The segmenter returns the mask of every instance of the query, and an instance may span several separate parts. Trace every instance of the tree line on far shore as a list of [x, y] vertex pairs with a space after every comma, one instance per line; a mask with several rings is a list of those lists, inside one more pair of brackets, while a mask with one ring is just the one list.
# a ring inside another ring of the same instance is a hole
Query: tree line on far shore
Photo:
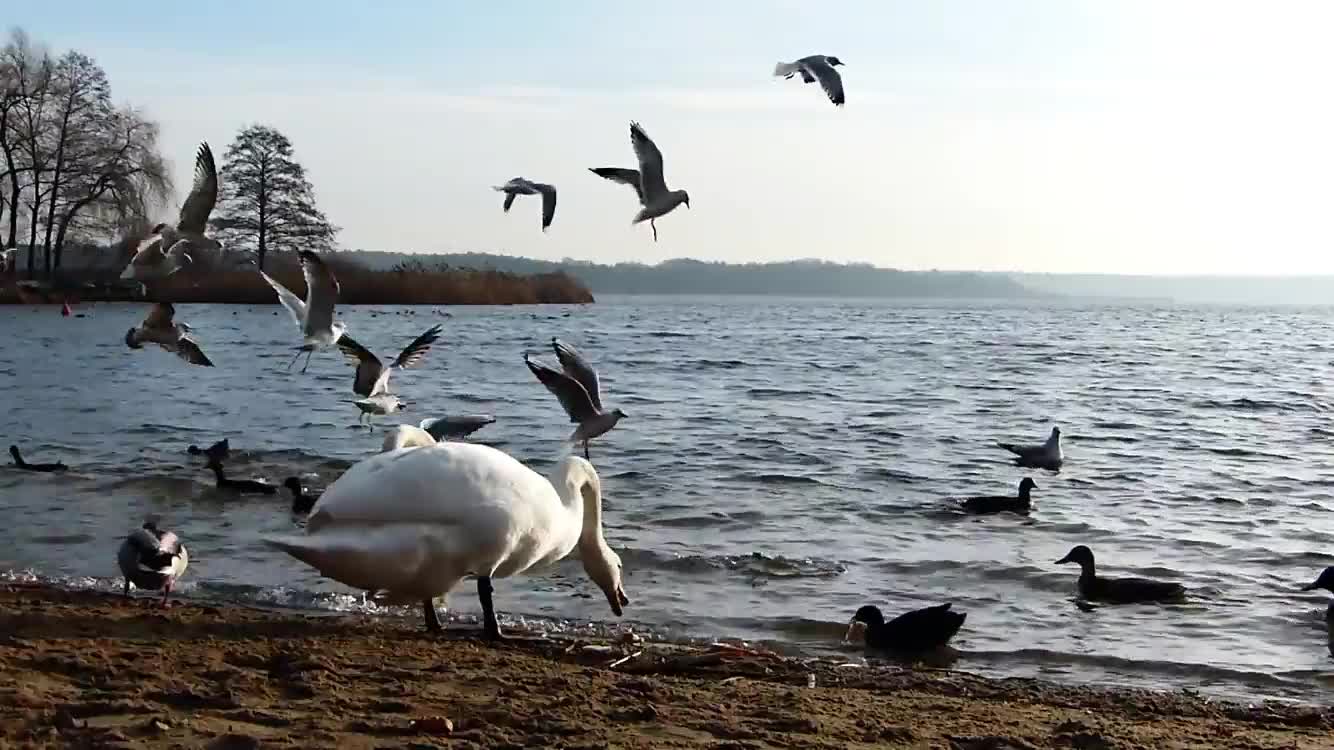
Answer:
[[[168, 161], [159, 148], [159, 125], [133, 106], [114, 102], [108, 76], [92, 57], [75, 49], [58, 54], [29, 37], [22, 29], [13, 29], [0, 51], [0, 247], [26, 249], [26, 257], [14, 264], [25, 267], [29, 278], [51, 278], [61, 272], [67, 246], [103, 248], [106, 267], [122, 265], [158, 220], [175, 223], [175, 208], [168, 203], [175, 192]], [[227, 149], [219, 169], [219, 198], [209, 224], [229, 259], [238, 262], [252, 259], [262, 268], [272, 254], [306, 248], [324, 252], [333, 248], [338, 230], [316, 206], [313, 187], [294, 154], [291, 142], [277, 129], [257, 124], [244, 128]]]

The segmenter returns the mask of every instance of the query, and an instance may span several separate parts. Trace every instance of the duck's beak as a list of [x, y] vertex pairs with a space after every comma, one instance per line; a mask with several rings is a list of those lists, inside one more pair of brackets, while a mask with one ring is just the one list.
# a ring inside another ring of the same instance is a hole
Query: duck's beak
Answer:
[[1062, 564], [1067, 563], [1072, 561], [1069, 553], [1061, 559], [1055, 561], [1055, 564]]
[[1301, 588], [1302, 591], [1309, 591], [1314, 590], [1319, 588], [1319, 581], [1315, 581]]
[[867, 627], [865, 623], [859, 620], [854, 619], [849, 622], [848, 628], [843, 639], [843, 643], [860, 642], [865, 641], [865, 634]]

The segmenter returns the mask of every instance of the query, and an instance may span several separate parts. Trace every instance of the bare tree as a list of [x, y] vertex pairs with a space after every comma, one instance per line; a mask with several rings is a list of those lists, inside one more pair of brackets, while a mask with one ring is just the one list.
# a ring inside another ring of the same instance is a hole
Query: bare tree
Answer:
[[253, 253], [261, 270], [269, 252], [301, 249], [330, 250], [338, 230], [315, 205], [313, 186], [307, 178], [304, 169], [295, 159], [290, 141], [279, 130], [261, 125], [252, 125], [241, 131], [226, 152], [220, 176], [218, 209], [212, 223], [225, 247], [231, 250], [245, 250]]
[[[0, 150], [4, 153], [6, 171], [10, 182], [8, 247], [15, 247], [25, 186], [31, 194], [27, 203], [30, 210], [30, 238], [35, 240], [37, 210], [40, 205], [40, 181], [43, 164], [38, 144], [46, 94], [55, 67], [48, 51], [32, 42], [25, 32], [17, 28], [11, 31], [10, 39], [0, 51], [0, 66], [4, 71], [2, 77], [5, 82], [1, 113], [4, 127], [0, 127]], [[28, 250], [28, 267], [30, 276], [35, 265], [33, 240]]]

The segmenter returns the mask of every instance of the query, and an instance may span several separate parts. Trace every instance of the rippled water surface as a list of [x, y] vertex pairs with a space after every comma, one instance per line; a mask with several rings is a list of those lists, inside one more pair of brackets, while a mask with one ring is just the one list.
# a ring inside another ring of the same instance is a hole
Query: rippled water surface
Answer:
[[[677, 638], [742, 637], [813, 655], [835, 651], [853, 609], [872, 601], [893, 612], [948, 600], [967, 613], [957, 667], [977, 672], [1149, 686], [1189, 687], [1232, 696], [1331, 699], [1334, 673], [1323, 624], [1324, 597], [1296, 591], [1334, 560], [1334, 473], [1330, 460], [1334, 309], [945, 304], [917, 305], [854, 301], [618, 297], [585, 307], [341, 308], [355, 337], [386, 357], [437, 321], [445, 333], [421, 369], [396, 374], [392, 385], [411, 405], [400, 422], [447, 414], [493, 413], [499, 421], [475, 435], [545, 472], [564, 452], [564, 414], [521, 363], [525, 347], [540, 351], [554, 334], [577, 344], [601, 369], [607, 404], [623, 407], [630, 417], [592, 449], [605, 489], [607, 536], [626, 562], [629, 623]], [[128, 350], [122, 337], [146, 306], [95, 305], [81, 318], [60, 318], [56, 308], [0, 307], [0, 397], [8, 433], [35, 461], [64, 460], [68, 474], [40, 475], [0, 468], [0, 511], [6, 519], [0, 569], [81, 586], [116, 587], [115, 547], [146, 513], [181, 531], [193, 556], [182, 594], [334, 609], [376, 609], [359, 596], [257, 541], [260, 535], [294, 528], [279, 498], [226, 499], [184, 447], [230, 436], [232, 476], [279, 480], [294, 472], [321, 488], [352, 462], [378, 449], [383, 433], [357, 429], [350, 368], [336, 353], [317, 354], [307, 374], [284, 371], [297, 331], [277, 307], [179, 305], [177, 312], [219, 367], [195, 368], [157, 349]], [[553, 628], [615, 620], [576, 562], [567, 561], [547, 574], [496, 583], [502, 621], [538, 620]], [[1077, 608], [1071, 603], [1078, 570], [1052, 563], [1078, 542], [1093, 547], [1103, 572], [1178, 579], [1194, 593], [1186, 605]], [[948, 499], [970, 494], [1009, 494], [1023, 476], [992, 443], [1041, 440], [1054, 422], [1064, 428], [1067, 465], [1059, 475], [1038, 472], [1033, 516], [967, 517], [953, 512]], [[471, 584], [449, 597], [450, 617], [471, 620], [479, 610]]]

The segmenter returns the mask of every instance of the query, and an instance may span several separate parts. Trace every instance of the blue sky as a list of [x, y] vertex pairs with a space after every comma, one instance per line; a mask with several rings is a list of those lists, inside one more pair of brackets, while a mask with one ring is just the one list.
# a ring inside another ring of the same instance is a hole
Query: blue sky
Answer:
[[[206, 139], [221, 153], [238, 128], [256, 121], [289, 134], [346, 246], [398, 250], [485, 250], [548, 257], [655, 261], [678, 255], [741, 261], [821, 256], [897, 267], [1053, 271], [1265, 273], [1334, 272], [1329, 174], [1334, 168], [1334, 113], [1325, 92], [1334, 57], [1323, 35], [1334, 19], [1334, 7], [1323, 3], [1113, 2], [677, 2], [661, 5], [596, 2], [421, 3], [245, 2], [220, 4], [66, 2], [22, 7], [11, 19], [57, 50], [77, 47], [107, 68], [117, 98], [142, 107], [163, 124], [163, 145], [185, 186], [194, 145]], [[634, 195], [586, 172], [589, 166], [634, 165], [626, 131], [638, 119], [664, 152], [668, 183], [691, 191], [692, 206], [662, 219], [656, 245], [645, 227], [630, 228]], [[814, 88], [770, 76], [775, 62], [818, 52], [843, 58], [849, 105], [837, 110]], [[554, 183], [561, 190], [556, 222], [546, 235], [538, 231], [538, 206], [522, 201], [506, 216], [491, 186], [518, 175]]]

